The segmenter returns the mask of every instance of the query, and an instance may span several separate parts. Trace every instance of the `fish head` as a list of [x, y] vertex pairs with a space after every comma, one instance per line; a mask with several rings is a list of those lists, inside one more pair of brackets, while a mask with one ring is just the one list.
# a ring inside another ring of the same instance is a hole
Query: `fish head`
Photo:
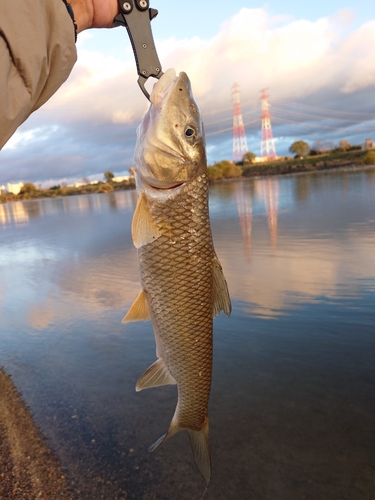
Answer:
[[203, 126], [199, 109], [193, 98], [190, 81], [186, 73], [182, 72], [176, 77], [175, 70], [171, 69], [166, 72], [154, 86], [150, 97], [151, 103], [150, 107], [137, 131], [137, 141], [134, 158], [134, 166], [137, 178], [137, 185], [146, 188], [168, 190], [185, 184], [193, 180], [207, 169]]

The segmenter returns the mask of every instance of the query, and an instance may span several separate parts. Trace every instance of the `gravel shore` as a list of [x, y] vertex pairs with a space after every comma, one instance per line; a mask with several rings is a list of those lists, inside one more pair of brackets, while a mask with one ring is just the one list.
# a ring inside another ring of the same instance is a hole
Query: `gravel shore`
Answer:
[[70, 492], [65, 478], [60, 468], [57, 460], [47, 446], [35, 425], [29, 410], [23, 402], [10, 377], [0, 368], [0, 499], [5, 500], [35, 500], [73, 500], [73, 496]]

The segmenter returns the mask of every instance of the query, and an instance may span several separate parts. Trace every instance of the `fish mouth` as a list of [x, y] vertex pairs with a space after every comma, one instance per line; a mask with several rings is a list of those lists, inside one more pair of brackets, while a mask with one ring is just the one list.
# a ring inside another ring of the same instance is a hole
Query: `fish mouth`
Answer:
[[183, 182], [175, 184], [168, 186], [164, 186], [162, 187], [149, 184], [151, 188], [161, 191], [169, 191], [180, 188], [180, 187], [184, 186], [185, 183]]
[[187, 88], [190, 84], [189, 80], [185, 72], [181, 72], [177, 76], [175, 69], [171, 68], [166, 71], [162, 76], [155, 84], [151, 93], [150, 98], [152, 103], [156, 109], [160, 110], [163, 106], [168, 100], [172, 94], [177, 88], [181, 92], [183, 88]]

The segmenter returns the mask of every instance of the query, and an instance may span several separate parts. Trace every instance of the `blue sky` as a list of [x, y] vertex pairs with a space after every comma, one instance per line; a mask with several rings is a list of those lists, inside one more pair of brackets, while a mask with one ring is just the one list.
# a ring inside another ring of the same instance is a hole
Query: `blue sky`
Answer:
[[[375, 44], [375, 3], [365, 0], [299, 2], [276, 0], [264, 3], [233, 0], [229, 2], [192, 0], [178, 4], [165, 0], [156, 0], [150, 5], [160, 11], [153, 23], [154, 37], [163, 69], [175, 67], [177, 71], [186, 71], [191, 79], [194, 94], [204, 119], [209, 163], [232, 157], [232, 109], [230, 88], [237, 81], [241, 87], [241, 101], [249, 150], [259, 155], [260, 133], [260, 89], [269, 87], [272, 126], [278, 155], [286, 155], [293, 140], [304, 139], [312, 145], [316, 142], [334, 144], [345, 138], [354, 144], [361, 143], [368, 137], [375, 139], [375, 59], [373, 55]], [[137, 76], [132, 52], [125, 28], [110, 30], [91, 30], [80, 35], [78, 42], [78, 62], [69, 79], [49, 102], [27, 120], [0, 153], [0, 184], [17, 181], [50, 184], [80, 180], [82, 176], [101, 179], [104, 171], [109, 169], [119, 176], [131, 167], [136, 129], [148, 105], [136, 82]]]

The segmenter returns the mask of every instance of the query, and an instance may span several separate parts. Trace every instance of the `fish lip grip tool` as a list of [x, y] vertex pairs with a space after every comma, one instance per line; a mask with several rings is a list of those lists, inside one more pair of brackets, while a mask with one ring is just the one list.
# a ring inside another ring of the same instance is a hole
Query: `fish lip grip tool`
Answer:
[[163, 74], [158, 56], [156, 51], [151, 28], [151, 20], [155, 18], [158, 13], [158, 11], [149, 7], [149, 0], [125, 0], [127, 1], [118, 0], [119, 8], [119, 13], [114, 20], [115, 25], [120, 25], [126, 27], [132, 46], [136, 62], [137, 70], [139, 76], [138, 83], [142, 91], [148, 100], [150, 100], [150, 95], [145, 86], [147, 80], [151, 77], [159, 79]]

